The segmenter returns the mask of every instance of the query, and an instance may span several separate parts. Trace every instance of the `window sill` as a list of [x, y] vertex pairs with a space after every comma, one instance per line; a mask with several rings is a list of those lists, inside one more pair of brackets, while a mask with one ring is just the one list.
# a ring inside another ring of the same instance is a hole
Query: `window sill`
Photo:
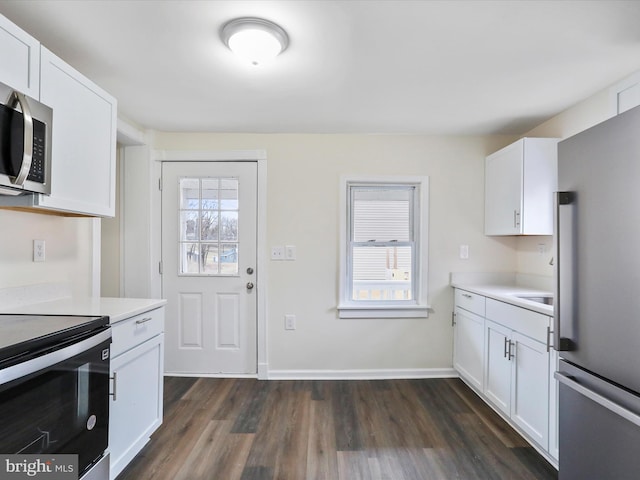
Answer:
[[337, 308], [339, 314], [339, 318], [413, 318], [427, 318], [430, 307], [429, 305], [412, 305], [408, 306], [396, 305], [383, 305], [379, 306], [371, 305], [339, 305]]

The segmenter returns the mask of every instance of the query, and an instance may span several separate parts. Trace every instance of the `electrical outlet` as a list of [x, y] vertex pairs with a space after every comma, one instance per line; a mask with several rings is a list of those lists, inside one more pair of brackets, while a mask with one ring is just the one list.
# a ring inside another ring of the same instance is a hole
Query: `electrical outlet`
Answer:
[[284, 260], [285, 258], [285, 248], [282, 246], [275, 246], [271, 248], [271, 260]]
[[541, 243], [537, 245], [538, 254], [540, 255], [544, 255], [546, 252], [546, 244], [542, 243]]
[[459, 258], [462, 259], [468, 259], [469, 257], [469, 245], [460, 245], [459, 250]]
[[45, 240], [33, 240], [33, 262], [45, 262]]
[[292, 314], [287, 314], [284, 316], [285, 322], [285, 329], [288, 330], [295, 330], [296, 328], [296, 316]]

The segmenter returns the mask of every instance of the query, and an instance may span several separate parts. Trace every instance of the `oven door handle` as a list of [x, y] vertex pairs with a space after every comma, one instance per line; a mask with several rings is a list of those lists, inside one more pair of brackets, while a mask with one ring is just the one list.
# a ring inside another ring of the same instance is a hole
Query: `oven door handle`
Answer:
[[4, 384], [50, 367], [84, 352], [98, 345], [111, 338], [111, 328], [107, 329], [99, 333], [81, 341], [39, 357], [34, 358], [0, 370], [0, 385]]

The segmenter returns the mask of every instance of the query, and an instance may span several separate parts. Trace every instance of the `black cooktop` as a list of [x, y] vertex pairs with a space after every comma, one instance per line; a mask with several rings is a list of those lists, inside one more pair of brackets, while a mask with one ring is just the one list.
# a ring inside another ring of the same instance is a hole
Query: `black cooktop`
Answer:
[[89, 335], [94, 331], [105, 330], [109, 325], [109, 316], [73, 316], [51, 315], [11, 314], [0, 314], [0, 368], [4, 364], [19, 357], [27, 356], [34, 351], [39, 351], [72, 340], [77, 337]]

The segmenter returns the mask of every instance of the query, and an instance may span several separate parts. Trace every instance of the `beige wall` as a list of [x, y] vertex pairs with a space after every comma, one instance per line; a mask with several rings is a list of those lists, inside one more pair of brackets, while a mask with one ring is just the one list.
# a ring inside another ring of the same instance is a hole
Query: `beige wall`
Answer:
[[[297, 245], [297, 262], [269, 262], [268, 331], [270, 370], [414, 369], [445, 368], [451, 367], [452, 345], [450, 318], [452, 304], [449, 273], [453, 271], [515, 271], [551, 276], [552, 269], [548, 262], [553, 254], [551, 237], [495, 238], [483, 236], [484, 156], [515, 140], [511, 137], [438, 137], [399, 135], [303, 135], [187, 134], [157, 133], [154, 147], [161, 149], [226, 150], [265, 149], [268, 156], [268, 210], [266, 246], [288, 244]], [[338, 320], [335, 311], [338, 292], [338, 183], [341, 174], [430, 175], [429, 300], [433, 309], [428, 319], [402, 320]], [[0, 210], [0, 288], [54, 282], [69, 282], [75, 295], [89, 295], [92, 275], [92, 220]], [[565, 138], [609, 117], [608, 93], [603, 91], [528, 132], [526, 136], [554, 136]], [[41, 238], [47, 241], [47, 262], [32, 263], [32, 240]], [[284, 331], [282, 318], [286, 312], [298, 315], [297, 331]], [[459, 260], [458, 253], [459, 244], [470, 245], [470, 260]], [[104, 255], [118, 256], [115, 238], [107, 241]], [[538, 243], [545, 243], [549, 251], [542, 255], [537, 252]], [[115, 291], [115, 282], [105, 290], [110, 294]]]
[[[91, 295], [92, 261], [92, 219], [64, 217], [35, 213], [0, 210], [0, 284], [1, 288], [50, 283], [70, 283], [72, 292], [76, 295], [85, 296]], [[46, 243], [45, 249], [46, 255], [45, 262], [37, 263], [32, 261], [33, 239], [43, 239]]]
[[[524, 135], [531, 137], [550, 137], [564, 139], [604, 121], [612, 116], [611, 100], [609, 94], [609, 89], [605, 89], [545, 122]], [[517, 272], [553, 276], [553, 268], [549, 262], [555, 254], [552, 236], [544, 237], [520, 237], [517, 241]], [[538, 246], [541, 244], [545, 245], [546, 250], [544, 254], [538, 253]]]
[[101, 282], [101, 297], [119, 297], [121, 289], [120, 281], [121, 271], [121, 241], [120, 194], [121, 160], [120, 149], [117, 150], [116, 195], [115, 218], [105, 218], [101, 220], [101, 270], [100, 274]]
[[[419, 369], [451, 367], [452, 349], [451, 309], [453, 299], [448, 277], [451, 271], [514, 271], [516, 267], [515, 238], [492, 238], [483, 236], [484, 176], [484, 158], [486, 154], [510, 142], [512, 138], [398, 136], [390, 135], [295, 135], [193, 134], [157, 133], [155, 148], [173, 150], [231, 150], [264, 149], [267, 153], [267, 231], [266, 246], [290, 244], [297, 246], [297, 260], [293, 262], [268, 262], [268, 341], [270, 370]], [[433, 308], [428, 319], [341, 320], [337, 318], [339, 229], [339, 179], [342, 174], [392, 175], [428, 175], [430, 179], [429, 258], [429, 300]], [[283, 314], [297, 314], [297, 330], [284, 331]], [[457, 253], [460, 244], [470, 245], [470, 260], [460, 260]]]

